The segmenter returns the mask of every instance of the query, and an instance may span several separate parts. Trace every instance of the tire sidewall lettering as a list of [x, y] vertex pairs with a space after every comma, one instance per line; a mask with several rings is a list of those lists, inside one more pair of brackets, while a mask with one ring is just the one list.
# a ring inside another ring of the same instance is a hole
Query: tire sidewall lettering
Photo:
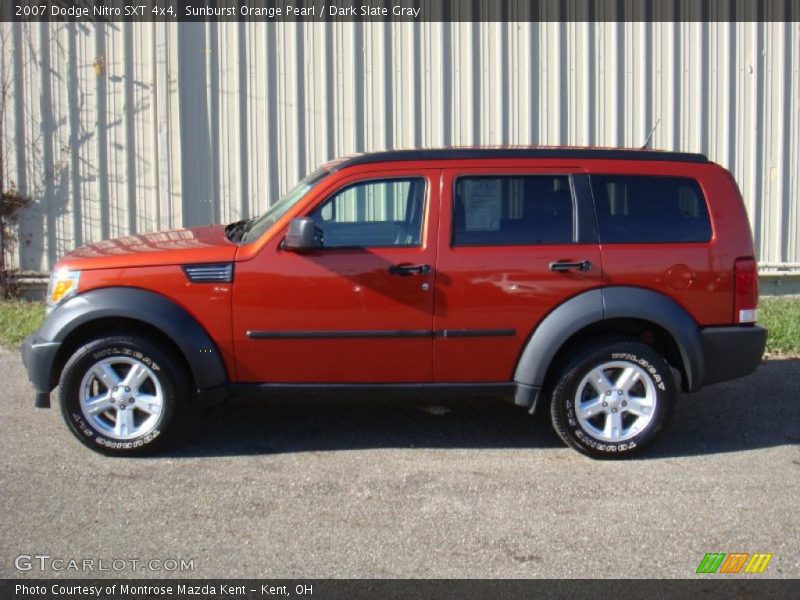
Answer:
[[73, 420], [76, 424], [81, 433], [87, 437], [92, 437], [95, 435], [95, 431], [88, 425], [80, 414], [73, 411], [70, 415]]
[[161, 366], [154, 360], [150, 357], [139, 351], [133, 350], [129, 348], [122, 348], [114, 346], [94, 352], [91, 356], [96, 362], [108, 357], [119, 356], [123, 356], [127, 358], [133, 358], [141, 361], [155, 372], [161, 372]]
[[111, 449], [119, 450], [122, 449], [133, 449], [142, 447], [152, 442], [160, 435], [160, 431], [156, 429], [150, 432], [146, 435], [144, 437], [131, 440], [113, 440], [102, 436], [98, 434], [96, 438], [96, 443], [101, 446]]

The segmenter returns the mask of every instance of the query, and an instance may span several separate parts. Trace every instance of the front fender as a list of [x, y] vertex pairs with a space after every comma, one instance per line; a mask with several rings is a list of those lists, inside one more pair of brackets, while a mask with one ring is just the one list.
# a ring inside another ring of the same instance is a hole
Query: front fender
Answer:
[[36, 335], [41, 342], [61, 345], [70, 334], [91, 321], [109, 318], [125, 318], [143, 322], [161, 331], [175, 343], [183, 354], [191, 370], [198, 389], [204, 389], [221, 385], [228, 381], [227, 373], [220, 353], [212, 339], [200, 324], [187, 311], [171, 300], [158, 294], [137, 288], [110, 287], [89, 291], [69, 299], [50, 314]]

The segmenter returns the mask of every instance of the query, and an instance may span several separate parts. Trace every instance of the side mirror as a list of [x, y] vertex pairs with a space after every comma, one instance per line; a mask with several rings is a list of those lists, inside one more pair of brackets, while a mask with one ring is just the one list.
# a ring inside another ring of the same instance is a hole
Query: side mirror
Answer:
[[315, 232], [315, 222], [310, 217], [300, 217], [290, 221], [288, 231], [283, 244], [284, 249], [290, 251], [301, 251], [313, 249], [317, 247]]

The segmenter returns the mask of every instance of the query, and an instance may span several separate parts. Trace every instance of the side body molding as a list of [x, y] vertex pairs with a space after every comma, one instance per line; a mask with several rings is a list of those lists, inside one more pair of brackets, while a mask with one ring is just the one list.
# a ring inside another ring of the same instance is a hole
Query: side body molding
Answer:
[[227, 373], [222, 359], [216, 346], [204, 328], [188, 313], [178, 305], [164, 296], [137, 288], [112, 287], [88, 291], [67, 301], [49, 316], [38, 333], [39, 337], [49, 342], [61, 343], [75, 330], [88, 322], [112, 317], [133, 319], [144, 322], [160, 330], [174, 342], [184, 355], [192, 371], [197, 387], [203, 389], [222, 385], [228, 381]]
[[704, 360], [698, 334], [698, 325], [686, 311], [675, 302], [662, 294], [650, 290], [625, 286], [593, 289], [574, 297], [559, 306], [542, 320], [525, 346], [516, 368], [514, 380], [518, 387], [516, 402], [523, 405], [535, 407], [538, 391], [542, 386], [553, 358], [567, 340], [585, 327], [606, 319], [625, 318], [639, 319], [653, 322], [665, 329], [675, 340], [682, 359], [689, 391], [697, 390], [702, 385], [704, 370]]

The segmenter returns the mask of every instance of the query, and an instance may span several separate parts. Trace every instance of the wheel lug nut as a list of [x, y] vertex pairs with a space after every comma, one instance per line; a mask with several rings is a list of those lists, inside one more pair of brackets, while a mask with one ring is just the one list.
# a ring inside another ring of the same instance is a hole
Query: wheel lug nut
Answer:
[[114, 386], [112, 391], [116, 391], [114, 392], [118, 391], [118, 386]]
[[125, 388], [125, 392], [130, 392], [130, 387], [126, 386]]
[[626, 401], [622, 401], [622, 405], [623, 407], [627, 406], [627, 402]]
[[606, 396], [610, 396], [611, 395], [611, 391], [607, 391], [605, 394]]
[[111, 404], [114, 404], [115, 403], [115, 399], [113, 398], [111, 398], [110, 401]]
[[603, 402], [602, 405], [603, 407], [607, 407], [608, 405], [608, 403], [607, 402]]
[[612, 413], [617, 413], [617, 409], [615, 408], [613, 408], [612, 411]]
[[623, 394], [622, 390], [617, 390], [617, 394], [621, 396]]

